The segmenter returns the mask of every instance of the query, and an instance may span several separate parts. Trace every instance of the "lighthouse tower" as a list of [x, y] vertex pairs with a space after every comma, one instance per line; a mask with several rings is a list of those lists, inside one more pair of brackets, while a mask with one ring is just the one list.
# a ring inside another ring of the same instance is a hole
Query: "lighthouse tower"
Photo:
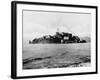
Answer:
[[60, 32], [58, 27], [57, 30], [56, 34], [57, 36]]
[[57, 28], [57, 32], [59, 33], [59, 28]]

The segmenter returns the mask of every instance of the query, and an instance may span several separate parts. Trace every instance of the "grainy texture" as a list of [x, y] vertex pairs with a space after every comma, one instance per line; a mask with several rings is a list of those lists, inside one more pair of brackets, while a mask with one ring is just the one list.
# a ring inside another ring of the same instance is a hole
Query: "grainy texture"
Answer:
[[[24, 47], [25, 50], [23, 54], [23, 69], [34, 69], [49, 68], [58, 68], [71, 67], [75, 67], [90, 66], [91, 60], [90, 49], [91, 51], [90, 44], [90, 43], [81, 43], [76, 44], [44, 44], [30, 45], [30, 48], [32, 49], [27, 48], [27, 51]], [[29, 56], [25, 56], [27, 55], [29, 54]]]

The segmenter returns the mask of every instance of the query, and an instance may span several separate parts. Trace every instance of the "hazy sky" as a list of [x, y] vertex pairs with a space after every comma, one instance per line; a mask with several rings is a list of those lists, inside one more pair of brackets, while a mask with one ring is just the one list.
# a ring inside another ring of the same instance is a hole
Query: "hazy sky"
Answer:
[[91, 14], [85, 14], [73, 13], [69, 13], [65, 12], [67, 13], [52, 12], [48, 12], [34, 11], [23, 11], [23, 38], [28, 40], [32, 40], [33, 38], [38, 37], [45, 35], [52, 34], [50, 35], [56, 34], [54, 33], [58, 30], [56, 29], [59, 28], [59, 31], [62, 32], [70, 32], [76, 35], [81, 36], [85, 36], [90, 35], [91, 29]]

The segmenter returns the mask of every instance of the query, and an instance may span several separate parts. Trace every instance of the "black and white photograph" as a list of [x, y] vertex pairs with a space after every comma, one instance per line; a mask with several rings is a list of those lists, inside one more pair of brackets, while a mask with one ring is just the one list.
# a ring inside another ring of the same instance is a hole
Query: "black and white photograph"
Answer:
[[[13, 63], [12, 68], [13, 66], [12, 72], [12, 76], [14, 72], [14, 77], [24, 78], [25, 77], [42, 77], [58, 75], [62, 75], [87, 74], [97, 73], [97, 8], [96, 6], [76, 5], [54, 4], [44, 3], [19, 2], [15, 2], [11, 4], [13, 4], [12, 11], [13, 16], [12, 20], [13, 35], [12, 33], [13, 42], [15, 42], [13, 46], [13, 51], [12, 55]], [[14, 25], [15, 28], [13, 28]]]
[[83, 13], [67, 12], [53, 12], [47, 11], [49, 12], [43, 11], [35, 11], [23, 10], [23, 51], [22, 55], [23, 63], [23, 69], [34, 69], [51, 68], [55, 68], [80, 67], [84, 66], [87, 67], [91, 66], [91, 14], [87, 13]]

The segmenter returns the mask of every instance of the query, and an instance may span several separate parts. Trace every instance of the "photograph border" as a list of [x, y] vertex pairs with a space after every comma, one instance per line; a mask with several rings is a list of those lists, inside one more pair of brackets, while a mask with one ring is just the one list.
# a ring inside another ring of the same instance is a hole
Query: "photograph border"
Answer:
[[[28, 78], [32, 78], [47, 77], [61, 76], [74, 75], [78, 75], [93, 74], [97, 74], [98, 72], [98, 52], [97, 54], [98, 48], [98, 44], [97, 46], [98, 42], [98, 7], [96, 6], [82, 5], [78, 5], [68, 4], [64, 4], [50, 3], [35, 2], [31, 2], [17, 1], [12, 1], [11, 4], [11, 78], [16, 79]], [[92, 8], [96, 10], [96, 23], [95, 21], [96, 25], [95, 24], [96, 28], [96, 35], [95, 33], [96, 37], [95, 40], [96, 38], [96, 46], [95, 44], [96, 50], [96, 70], [95, 68], [96, 71], [95, 72], [91, 72], [77, 73], [73, 73], [65, 74], [67, 73], [63, 74], [57, 74], [45, 75], [41, 75], [33, 76], [35, 75], [31, 76], [33, 75], [27, 76], [19, 76], [21, 77], [17, 76], [17, 4], [26, 4], [30, 5], [28, 4], [34, 5], [38, 5], [53, 6], [66, 7], [70, 7], [85, 8]]]

